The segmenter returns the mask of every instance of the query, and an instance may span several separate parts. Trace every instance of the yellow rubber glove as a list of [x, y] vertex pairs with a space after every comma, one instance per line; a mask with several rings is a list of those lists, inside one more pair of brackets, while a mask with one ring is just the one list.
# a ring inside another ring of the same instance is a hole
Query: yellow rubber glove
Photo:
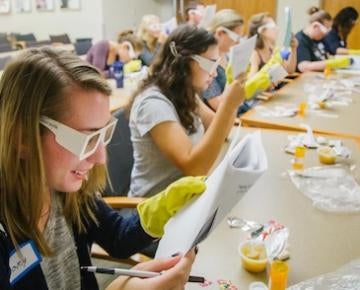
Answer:
[[282, 64], [283, 60], [281, 56], [280, 50], [279, 48], [275, 48], [273, 53], [271, 57], [267, 63], [259, 70], [266, 73], [270, 68], [271, 67], [275, 64]]
[[138, 204], [137, 209], [140, 217], [140, 221], [143, 228], [148, 234], [154, 237], [161, 237], [164, 233], [164, 227], [168, 220], [181, 208], [194, 197], [203, 193], [206, 188], [205, 182], [205, 177], [184, 177], [169, 185], [165, 190], [150, 198]]
[[326, 68], [331, 69], [335, 69], [348, 67], [351, 63], [351, 58], [347, 56], [343, 56], [345, 57], [340, 57], [326, 60], [325, 62], [326, 64]]
[[233, 81], [233, 74], [231, 65], [228, 65], [226, 68], [225, 72], [226, 78], [226, 85], [228, 85], [232, 83]]
[[270, 77], [268, 73], [260, 70], [250, 79], [246, 81], [245, 86], [245, 99], [251, 99], [258, 92], [263, 91], [269, 88], [271, 84], [271, 82]]
[[360, 49], [348, 49], [348, 53], [351, 55], [360, 55]]
[[124, 73], [126, 74], [139, 71], [141, 70], [141, 60], [131, 60], [131, 61], [125, 64], [124, 67]]

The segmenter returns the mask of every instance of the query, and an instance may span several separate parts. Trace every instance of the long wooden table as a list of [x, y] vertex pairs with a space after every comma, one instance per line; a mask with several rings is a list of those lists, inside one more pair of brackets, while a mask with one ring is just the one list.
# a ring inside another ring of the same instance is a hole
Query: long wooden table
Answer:
[[[229, 214], [263, 223], [273, 219], [287, 226], [290, 232], [289, 240], [290, 248], [289, 272], [288, 285], [294, 284], [312, 277], [334, 270], [353, 259], [360, 256], [360, 214], [331, 214], [323, 212], [313, 207], [311, 200], [298, 191], [288, 177], [283, 173], [291, 168], [291, 155], [286, 154], [283, 149], [287, 142], [287, 135], [297, 133], [271, 130], [262, 130], [263, 143], [268, 157], [269, 169]], [[239, 243], [245, 239], [247, 235], [238, 229], [230, 229], [225, 219], [201, 245], [191, 274], [204, 276], [214, 283], [208, 287], [203, 288], [193, 283], [188, 283], [186, 289], [190, 290], [197, 289], [219, 289], [217, 279], [229, 279], [240, 289], [248, 289], [249, 282], [258, 281], [267, 281], [266, 273], [254, 275], [244, 270], [241, 265], [238, 250]], [[358, 145], [352, 139], [344, 139], [344, 144], [352, 150], [353, 156], [350, 163], [356, 164], [358, 178], [359, 178], [360, 154]], [[315, 150], [307, 150], [305, 161], [305, 167], [320, 165]], [[255, 129], [242, 128], [242, 135]]]
[[[288, 130], [303, 131], [304, 129], [299, 126], [302, 122], [311, 126], [316, 133], [328, 134], [336, 136], [349, 137], [353, 138], [360, 142], [360, 126], [358, 125], [360, 121], [360, 94], [352, 94], [353, 103], [349, 106], [337, 106], [333, 108], [321, 110], [326, 114], [338, 115], [338, 118], [326, 117], [315, 114], [311, 112], [306, 113], [303, 117], [298, 115], [294, 117], [264, 117], [257, 111], [256, 107], [244, 114], [241, 118], [242, 125], [248, 127], [255, 127]], [[321, 79], [323, 75], [319, 73], [305, 73], [295, 80], [278, 91], [270, 101], [259, 104], [268, 109], [273, 109], [277, 106], [281, 106], [285, 104], [292, 104], [296, 106], [303, 102], [307, 102], [307, 95], [304, 90], [304, 85], [325, 82]], [[338, 75], [338, 77], [352, 77], [348, 75]]]

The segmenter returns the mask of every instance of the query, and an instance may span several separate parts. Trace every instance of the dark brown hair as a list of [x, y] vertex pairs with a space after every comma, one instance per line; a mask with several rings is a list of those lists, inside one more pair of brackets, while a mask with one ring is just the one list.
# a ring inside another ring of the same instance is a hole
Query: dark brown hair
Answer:
[[358, 13], [356, 9], [352, 7], [345, 7], [338, 12], [334, 18], [333, 29], [341, 35], [342, 39], [346, 42], [347, 38], [355, 24], [358, 18]]
[[[179, 116], [181, 124], [188, 132], [193, 133], [197, 130], [194, 125], [194, 114], [197, 108], [197, 104], [195, 96], [196, 92], [192, 84], [192, 75], [189, 62], [193, 61], [191, 57], [192, 55], [204, 53], [209, 47], [217, 43], [213, 35], [204, 29], [189, 25], [181, 25], [171, 33], [151, 66], [149, 75], [144, 81], [134, 96], [138, 95], [147, 88], [153, 85], [157, 86], [160, 90], [174, 105]], [[171, 43], [175, 44], [177, 55], [173, 55], [170, 48]]]

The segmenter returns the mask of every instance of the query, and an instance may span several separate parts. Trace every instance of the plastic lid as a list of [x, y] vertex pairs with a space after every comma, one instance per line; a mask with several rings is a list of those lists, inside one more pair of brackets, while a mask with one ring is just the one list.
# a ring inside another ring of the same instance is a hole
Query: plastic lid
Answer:
[[249, 290], [268, 290], [268, 287], [262, 282], [254, 282], [249, 285]]

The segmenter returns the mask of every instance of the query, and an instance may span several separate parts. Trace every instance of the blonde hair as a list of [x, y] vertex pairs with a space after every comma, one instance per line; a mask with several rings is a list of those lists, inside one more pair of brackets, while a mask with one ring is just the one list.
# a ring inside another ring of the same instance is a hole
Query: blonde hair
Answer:
[[307, 11], [310, 16], [309, 21], [309, 23], [318, 22], [322, 23], [323, 25], [325, 20], [330, 21], [332, 20], [332, 18], [330, 14], [324, 10], [319, 9], [318, 7], [312, 6]]
[[260, 49], [264, 48], [264, 41], [258, 31], [261, 26], [265, 24], [265, 19], [269, 17], [271, 17], [269, 13], [265, 12], [263, 13], [259, 13], [252, 16], [249, 21], [249, 37], [251, 37], [255, 35], [259, 35], [258, 36], [256, 40], [256, 49]]
[[228, 28], [228, 29], [232, 30], [239, 26], [243, 25], [244, 21], [241, 15], [238, 14], [235, 10], [231, 9], [224, 9], [217, 12], [207, 28], [210, 32], [215, 32], [217, 28], [222, 27]]
[[118, 35], [118, 43], [121, 43], [126, 41], [130, 42], [133, 47], [135, 51], [141, 51], [143, 48], [143, 43], [139, 37], [135, 35], [133, 30], [127, 30], [120, 32]]
[[143, 16], [140, 23], [137, 34], [140, 39], [145, 42], [148, 47], [151, 51], [155, 50], [157, 43], [158, 40], [151, 35], [149, 30], [149, 26], [155, 22], [159, 22], [159, 17], [155, 15], [149, 14]]
[[[57, 120], [66, 110], [66, 103], [65, 92], [75, 87], [79, 87], [85, 90], [96, 90], [106, 95], [110, 95], [111, 90], [97, 69], [71, 53], [45, 48], [28, 50], [19, 56], [7, 66], [0, 81], [0, 219], [6, 226], [11, 239], [16, 247], [19, 241], [26, 238], [33, 240], [43, 255], [51, 255], [51, 251], [38, 227], [38, 223], [41, 217], [42, 206], [48, 191], [42, 153], [41, 138], [44, 129], [39, 124], [40, 115], [44, 115]], [[80, 190], [75, 193], [63, 193], [63, 213], [68, 223], [75, 226], [81, 232], [86, 231], [85, 223], [96, 220], [93, 210], [95, 205], [95, 193], [103, 189], [106, 179], [106, 171], [105, 166], [95, 166], [90, 173], [88, 181], [84, 182]]]

